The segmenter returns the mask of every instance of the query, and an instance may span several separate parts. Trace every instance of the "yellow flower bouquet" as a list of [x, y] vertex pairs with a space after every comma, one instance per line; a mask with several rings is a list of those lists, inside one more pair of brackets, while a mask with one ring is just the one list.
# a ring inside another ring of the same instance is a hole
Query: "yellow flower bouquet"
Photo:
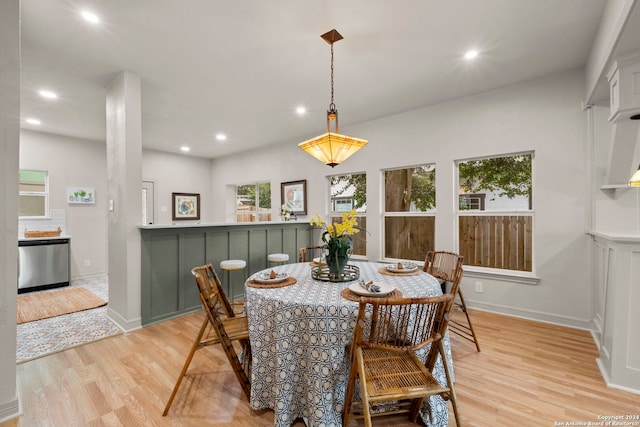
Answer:
[[342, 223], [337, 223], [326, 224], [318, 214], [310, 220], [311, 227], [324, 227], [325, 231], [322, 234], [322, 239], [327, 247], [327, 252], [326, 261], [332, 275], [337, 279], [341, 279], [345, 267], [350, 257], [353, 245], [353, 237], [351, 236], [361, 231], [357, 224], [356, 210], [352, 210], [342, 215]]

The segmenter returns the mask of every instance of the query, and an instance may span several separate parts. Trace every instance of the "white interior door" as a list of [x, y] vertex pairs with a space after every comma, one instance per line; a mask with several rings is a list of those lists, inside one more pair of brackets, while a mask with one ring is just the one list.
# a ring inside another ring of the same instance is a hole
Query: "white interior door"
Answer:
[[142, 186], [142, 224], [145, 225], [154, 224], [154, 205], [154, 183], [151, 181], [143, 181]]

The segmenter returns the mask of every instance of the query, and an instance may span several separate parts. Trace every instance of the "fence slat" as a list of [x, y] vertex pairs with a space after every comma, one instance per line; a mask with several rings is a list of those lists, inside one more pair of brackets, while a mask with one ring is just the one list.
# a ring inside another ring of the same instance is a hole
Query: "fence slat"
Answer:
[[497, 215], [493, 216], [459, 216], [459, 251], [465, 260], [464, 265], [468, 265], [524, 271], [532, 271], [532, 216], [508, 216]]

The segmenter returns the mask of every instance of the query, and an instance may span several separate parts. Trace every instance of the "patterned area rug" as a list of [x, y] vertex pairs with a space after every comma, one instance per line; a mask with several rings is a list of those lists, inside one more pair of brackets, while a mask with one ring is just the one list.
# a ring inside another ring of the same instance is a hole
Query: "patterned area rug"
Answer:
[[108, 303], [84, 288], [73, 287], [45, 292], [22, 294], [17, 297], [17, 323], [21, 324], [29, 322], [82, 311], [103, 306]]
[[[53, 353], [94, 341], [123, 333], [121, 329], [107, 317], [107, 305], [97, 308], [26, 323], [17, 326], [17, 345], [16, 358], [18, 364]], [[75, 280], [71, 283], [71, 288], [78, 287], [85, 288], [105, 301], [108, 301], [108, 276], [95, 277]]]

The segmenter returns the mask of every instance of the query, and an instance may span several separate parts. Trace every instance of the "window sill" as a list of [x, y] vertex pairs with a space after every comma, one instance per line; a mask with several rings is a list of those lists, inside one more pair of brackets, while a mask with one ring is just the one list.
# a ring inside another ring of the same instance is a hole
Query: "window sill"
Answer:
[[463, 277], [470, 277], [487, 279], [521, 283], [531, 285], [537, 285], [541, 279], [533, 273], [523, 272], [518, 272], [511, 270], [506, 270], [483, 268], [479, 267], [463, 266], [464, 273]]

